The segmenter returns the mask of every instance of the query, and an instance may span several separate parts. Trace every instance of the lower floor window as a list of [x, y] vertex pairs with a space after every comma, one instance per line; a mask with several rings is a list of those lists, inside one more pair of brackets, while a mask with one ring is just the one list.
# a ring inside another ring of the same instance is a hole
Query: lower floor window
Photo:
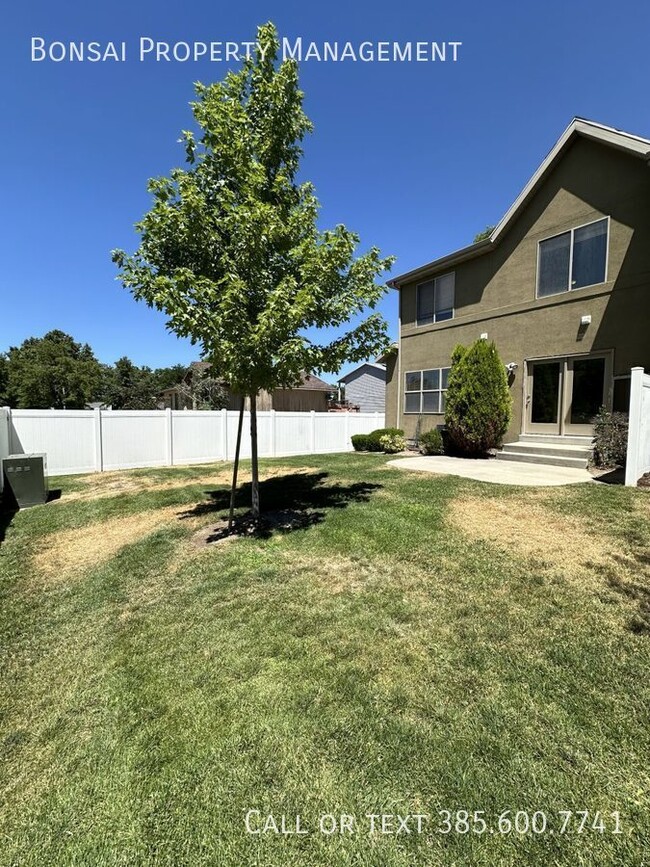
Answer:
[[418, 413], [441, 414], [445, 412], [446, 398], [446, 392], [448, 385], [448, 377], [450, 368], [438, 368], [425, 370], [406, 372], [405, 379], [404, 413]]

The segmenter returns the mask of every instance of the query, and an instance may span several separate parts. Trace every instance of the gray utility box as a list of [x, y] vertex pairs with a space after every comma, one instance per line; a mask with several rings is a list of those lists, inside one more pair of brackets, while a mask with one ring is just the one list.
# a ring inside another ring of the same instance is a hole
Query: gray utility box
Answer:
[[48, 483], [46, 454], [19, 454], [10, 455], [2, 461], [2, 467], [5, 489], [4, 493], [9, 502], [13, 500], [18, 508], [23, 508], [46, 503], [48, 498]]

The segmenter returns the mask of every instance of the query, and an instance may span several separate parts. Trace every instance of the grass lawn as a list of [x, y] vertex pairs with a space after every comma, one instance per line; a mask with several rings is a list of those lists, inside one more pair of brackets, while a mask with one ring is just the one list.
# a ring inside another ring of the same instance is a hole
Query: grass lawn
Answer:
[[[351, 865], [638, 865], [650, 862], [649, 776], [650, 740], [650, 492], [598, 485], [527, 490], [398, 471], [382, 455], [335, 455], [263, 461], [262, 505], [308, 507], [312, 522], [302, 529], [200, 548], [192, 540], [227, 504], [227, 465], [148, 470], [50, 480], [63, 491], [60, 500], [13, 516], [0, 547], [2, 657], [0, 865], [286, 865], [310, 867]], [[498, 817], [518, 810], [520, 830], [536, 810], [546, 813], [547, 833], [499, 833]], [[268, 814], [294, 831], [296, 813], [306, 834], [247, 833], [243, 818], [252, 809], [251, 829], [262, 829]], [[319, 833], [322, 814], [354, 816], [353, 833]], [[385, 819], [387, 833], [370, 834], [367, 814], [426, 815], [419, 834], [416, 820]], [[451, 811], [452, 830], [447, 835], [444, 811]], [[590, 811], [580, 834], [581, 811]]]

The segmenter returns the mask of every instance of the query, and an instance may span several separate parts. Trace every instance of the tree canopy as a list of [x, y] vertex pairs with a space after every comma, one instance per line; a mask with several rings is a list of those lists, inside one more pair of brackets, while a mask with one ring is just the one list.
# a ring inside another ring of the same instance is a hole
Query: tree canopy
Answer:
[[120, 358], [114, 365], [103, 364], [97, 360], [90, 345], [77, 343], [73, 337], [59, 330], [53, 330], [41, 337], [30, 337], [17, 347], [12, 347], [4, 354], [0, 353], [0, 406], [8, 405], [14, 408], [50, 408], [83, 409], [88, 403], [101, 402], [118, 409], [146, 410], [160, 408], [162, 390], [180, 384], [187, 370], [185, 364], [152, 370], [148, 367], [138, 367], [127, 357]]
[[41, 338], [29, 337], [18, 347], [10, 347], [7, 356], [7, 397], [11, 406], [31, 408], [81, 408], [89, 401], [97, 399], [102, 387], [102, 367], [95, 357], [89, 345], [77, 343], [71, 336], [59, 330], [52, 330]]
[[475, 235], [472, 243], [477, 243], [490, 237], [495, 228], [495, 225], [488, 225], [485, 229]]

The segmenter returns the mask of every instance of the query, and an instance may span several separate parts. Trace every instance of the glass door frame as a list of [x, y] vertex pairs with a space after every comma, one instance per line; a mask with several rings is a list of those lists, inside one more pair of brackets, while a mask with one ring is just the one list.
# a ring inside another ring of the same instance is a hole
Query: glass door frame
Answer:
[[[572, 354], [561, 356], [550, 356], [526, 359], [525, 364], [524, 391], [524, 404], [522, 416], [522, 432], [532, 434], [543, 434], [561, 436], [592, 436], [594, 426], [570, 424], [573, 378], [573, 362], [580, 359], [603, 358], [605, 362], [603, 390], [603, 405], [611, 410], [613, 398], [613, 363], [614, 349], [593, 352]], [[558, 420], [557, 424], [535, 424], [531, 421], [534, 363], [548, 363], [551, 362], [560, 362], [560, 378]]]

